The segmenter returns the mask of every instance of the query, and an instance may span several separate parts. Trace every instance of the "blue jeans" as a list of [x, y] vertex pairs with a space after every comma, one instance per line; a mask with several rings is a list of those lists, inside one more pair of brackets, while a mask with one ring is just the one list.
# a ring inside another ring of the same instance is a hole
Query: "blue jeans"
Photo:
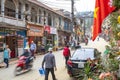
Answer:
[[26, 58], [26, 70], [28, 68], [30, 61], [30, 57]]
[[8, 58], [4, 58], [4, 63], [6, 63], [6, 69], [9, 65], [9, 59]]

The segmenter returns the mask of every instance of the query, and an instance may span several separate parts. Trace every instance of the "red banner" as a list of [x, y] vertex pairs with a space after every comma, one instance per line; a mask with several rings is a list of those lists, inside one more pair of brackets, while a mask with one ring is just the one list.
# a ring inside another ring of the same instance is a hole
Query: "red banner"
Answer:
[[45, 32], [46, 30], [49, 35], [50, 33], [50, 26], [45, 26], [44, 30], [45, 28]]

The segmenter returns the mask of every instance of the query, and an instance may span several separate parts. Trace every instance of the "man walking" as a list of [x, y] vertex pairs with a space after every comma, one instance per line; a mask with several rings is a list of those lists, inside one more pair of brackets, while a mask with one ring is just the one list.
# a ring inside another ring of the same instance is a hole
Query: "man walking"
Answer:
[[63, 53], [64, 58], [65, 56], [65, 63], [67, 67], [67, 62], [69, 58], [71, 55], [70, 50], [68, 44], [65, 48], [64, 46]]
[[30, 50], [31, 52], [33, 57], [36, 58], [35, 56], [36, 48], [36, 43], [35, 45], [34, 41], [32, 41], [30, 46]]
[[44, 57], [42, 64], [42, 68], [44, 68], [44, 62], [45, 64], [45, 80], [49, 80], [48, 79], [49, 72], [51, 72], [53, 80], [57, 80], [54, 73], [54, 69], [57, 70], [56, 66], [55, 57], [52, 53], [52, 48], [48, 48], [50, 49], [47, 51], [49, 51]]

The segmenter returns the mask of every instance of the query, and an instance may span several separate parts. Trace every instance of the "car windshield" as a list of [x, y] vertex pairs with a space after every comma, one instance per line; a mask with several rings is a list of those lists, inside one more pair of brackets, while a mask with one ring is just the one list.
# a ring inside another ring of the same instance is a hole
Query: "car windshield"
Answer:
[[77, 49], [73, 54], [71, 58], [71, 60], [87, 60], [89, 58], [94, 59], [94, 49], [89, 48], [91, 49], [88, 48], [87, 50], [87, 48], [83, 49], [85, 48], [81, 49]]

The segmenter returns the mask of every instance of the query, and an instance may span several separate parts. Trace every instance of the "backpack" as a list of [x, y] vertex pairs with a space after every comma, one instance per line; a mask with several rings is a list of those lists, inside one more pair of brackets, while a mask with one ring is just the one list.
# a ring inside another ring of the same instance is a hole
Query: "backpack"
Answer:
[[66, 56], [70, 56], [70, 52], [69, 48], [65, 47], [63, 51], [63, 55]]

